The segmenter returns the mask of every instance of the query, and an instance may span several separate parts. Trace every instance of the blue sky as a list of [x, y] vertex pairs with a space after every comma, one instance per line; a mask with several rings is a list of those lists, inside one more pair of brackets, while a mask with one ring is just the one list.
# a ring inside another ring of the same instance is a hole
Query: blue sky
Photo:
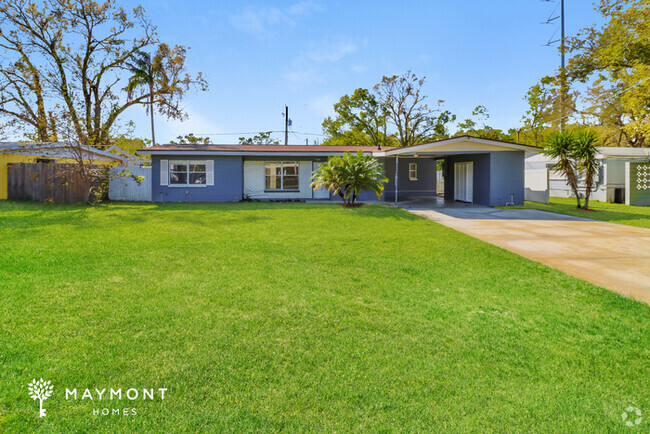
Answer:
[[[141, 3], [158, 29], [162, 41], [191, 47], [188, 62], [190, 71], [202, 71], [209, 82], [209, 91], [188, 93], [184, 103], [190, 118], [186, 122], [169, 121], [160, 116], [156, 117], [158, 142], [166, 142], [178, 135], [192, 132], [198, 135], [210, 134], [214, 143], [236, 143], [238, 135], [221, 134], [283, 129], [284, 104], [289, 106], [294, 132], [288, 142], [296, 144], [320, 137], [301, 133], [322, 134], [321, 123], [341, 96], [359, 87], [371, 88], [384, 75], [400, 74], [410, 69], [419, 76], [427, 76], [425, 91], [432, 103], [443, 98], [446, 107], [461, 118], [469, 116], [474, 106], [481, 104], [489, 109], [491, 126], [506, 128], [518, 125], [525, 110], [524, 94], [540, 77], [553, 72], [559, 61], [557, 49], [543, 46], [556, 27], [542, 24], [556, 5], [538, 0], [507, 0], [351, 1], [268, 1], [146, 0]], [[574, 35], [580, 28], [600, 21], [589, 0], [567, 2], [566, 17], [567, 36]], [[137, 136], [150, 137], [145, 110], [137, 107], [128, 112], [123, 120], [134, 119]]]

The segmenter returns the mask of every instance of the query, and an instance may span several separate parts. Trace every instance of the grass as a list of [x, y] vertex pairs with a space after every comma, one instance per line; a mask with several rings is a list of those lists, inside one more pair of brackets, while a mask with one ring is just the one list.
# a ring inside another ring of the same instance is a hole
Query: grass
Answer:
[[[4, 201], [0, 205], [0, 432], [390, 431], [523, 432], [627, 432], [620, 415], [630, 404], [643, 410], [645, 419], [635, 430], [650, 430], [650, 308], [404, 211], [377, 205], [346, 209], [333, 205], [265, 203], [206, 205], [105, 204], [97, 207], [40, 205]], [[106, 388], [168, 388], [164, 400], [65, 400], [65, 388]], [[55, 394], [44, 402], [48, 417], [38, 418], [38, 403], [28, 397], [27, 384], [35, 377], [53, 381]], [[136, 407], [137, 416], [93, 416], [93, 409]]]
[[576, 198], [564, 198], [552, 197], [549, 204], [530, 202], [526, 202], [524, 207], [515, 207], [517, 208], [534, 209], [605, 221], [641, 227], [650, 228], [650, 207], [636, 206], [631, 206], [590, 200], [589, 205], [590, 211], [577, 209]]

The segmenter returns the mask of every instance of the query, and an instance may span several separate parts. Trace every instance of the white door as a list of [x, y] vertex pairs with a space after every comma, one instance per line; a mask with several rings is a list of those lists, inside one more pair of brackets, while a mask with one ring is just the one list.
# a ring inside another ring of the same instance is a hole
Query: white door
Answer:
[[[320, 188], [318, 189], [314, 189], [313, 192], [313, 198], [316, 199], [329, 199], [330, 197], [330, 192], [325, 188]], [[323, 162], [313, 162], [313, 172], [314, 172], [320, 168], [320, 167], [326, 163]]]
[[473, 201], [473, 162], [463, 162], [461, 163], [455, 163], [454, 168], [454, 200], [472, 203]]

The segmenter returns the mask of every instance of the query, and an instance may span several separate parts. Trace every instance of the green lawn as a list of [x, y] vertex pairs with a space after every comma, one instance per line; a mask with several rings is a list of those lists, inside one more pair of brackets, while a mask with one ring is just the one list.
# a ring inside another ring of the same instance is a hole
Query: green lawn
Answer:
[[[81, 206], [48, 206], [0, 202], [0, 432], [42, 432], [312, 431], [599, 432], [633, 432], [621, 422], [622, 410], [631, 405], [642, 410], [645, 418], [634, 431], [650, 431], [650, 308], [404, 211], [377, 205], [345, 210], [339, 206], [295, 203], [199, 205], [107, 204], [92, 208]], [[120, 388], [167, 388], [164, 401], [65, 400], [65, 388]], [[38, 403], [28, 397], [27, 384], [35, 377], [53, 381], [55, 395], [44, 401], [47, 417], [38, 418]], [[93, 416], [93, 409], [136, 407], [137, 416]]]
[[538, 203], [534, 202], [526, 202], [524, 207], [516, 207], [519, 208], [536, 209], [564, 214], [629, 225], [650, 228], [650, 207], [638, 206], [629, 206], [622, 204], [617, 204], [590, 200], [589, 207], [592, 211], [588, 211], [577, 209], [576, 198], [562, 198], [552, 197], [549, 204]]

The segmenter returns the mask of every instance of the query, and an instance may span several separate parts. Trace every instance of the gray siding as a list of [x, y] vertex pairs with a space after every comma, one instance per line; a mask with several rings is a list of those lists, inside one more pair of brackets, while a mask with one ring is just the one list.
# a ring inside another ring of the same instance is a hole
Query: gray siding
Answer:
[[[222, 156], [210, 158], [194, 156], [180, 156], [166, 157], [152, 156], [152, 201], [157, 202], [223, 202], [238, 201], [242, 200], [243, 182], [243, 165], [241, 157]], [[173, 187], [160, 185], [160, 163], [161, 159], [174, 160], [214, 160], [214, 185], [201, 187]]]
[[[436, 160], [429, 158], [411, 158], [399, 157], [398, 185], [398, 197], [399, 201], [422, 196], [432, 196], [436, 194]], [[395, 157], [384, 158], [385, 175], [389, 178], [384, 190], [384, 200], [389, 201], [394, 201], [395, 181]], [[418, 166], [418, 178], [415, 182], [409, 179], [409, 163], [416, 163]]]
[[490, 206], [500, 206], [504, 205], [510, 201], [511, 195], [513, 195], [515, 205], [523, 205], [525, 186], [524, 159], [525, 155], [523, 151], [503, 151], [501, 152], [491, 152], [490, 157]]
[[[468, 154], [466, 155], [459, 155], [449, 156], [445, 158], [445, 167], [444, 172], [445, 178], [445, 189], [444, 193], [446, 200], [454, 200], [454, 163], [467, 162], [473, 162], [473, 203], [487, 206], [491, 206], [490, 195], [490, 187], [491, 183], [490, 174], [491, 169], [490, 166], [491, 154]], [[523, 179], [523, 163], [521, 169]]]

